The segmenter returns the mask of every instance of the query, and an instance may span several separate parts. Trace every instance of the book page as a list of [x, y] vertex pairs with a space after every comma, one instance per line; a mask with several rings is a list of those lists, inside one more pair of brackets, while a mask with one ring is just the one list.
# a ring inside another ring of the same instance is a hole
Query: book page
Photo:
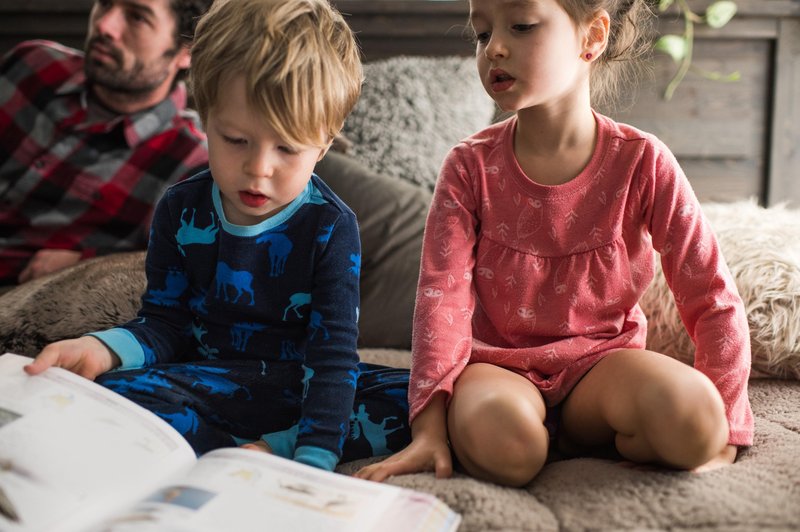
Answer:
[[0, 358], [0, 530], [14, 532], [77, 530], [121, 508], [128, 507], [168, 478], [189, 469], [197, 459], [188, 443], [164, 421], [124, 398], [86, 379], [60, 368], [51, 368], [34, 377], [24, 374], [23, 366], [31, 362], [30, 358], [5, 353]]
[[111, 520], [95, 529], [104, 532], [207, 532], [225, 530], [244, 532], [270, 530], [300, 532], [351, 532], [380, 530], [384, 532], [449, 531], [457, 528], [461, 517], [431, 495], [324, 471], [265, 453], [241, 449], [221, 449], [209, 453], [200, 458], [194, 468], [174, 484], [163, 486], [130, 511]]

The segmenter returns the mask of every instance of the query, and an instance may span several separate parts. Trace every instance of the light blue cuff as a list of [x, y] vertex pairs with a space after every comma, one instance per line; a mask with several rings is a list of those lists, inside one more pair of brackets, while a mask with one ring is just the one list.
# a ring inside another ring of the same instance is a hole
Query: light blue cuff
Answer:
[[299, 428], [296, 423], [295, 425], [285, 430], [262, 435], [261, 439], [268, 444], [274, 454], [283, 458], [292, 459], [295, 453], [295, 447]]
[[333, 471], [340, 458], [334, 453], [325, 449], [313, 446], [301, 446], [296, 449], [294, 453], [294, 461], [329, 471]]
[[132, 369], [144, 367], [145, 357], [143, 349], [134, 335], [128, 330], [121, 328], [113, 328], [104, 331], [98, 332], [87, 333], [86, 336], [93, 336], [103, 343], [120, 358], [122, 363], [119, 369]]

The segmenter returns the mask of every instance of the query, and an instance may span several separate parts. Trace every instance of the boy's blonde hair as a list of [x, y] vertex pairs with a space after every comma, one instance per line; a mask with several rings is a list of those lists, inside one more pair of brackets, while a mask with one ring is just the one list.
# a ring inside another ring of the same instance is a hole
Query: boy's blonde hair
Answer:
[[296, 146], [326, 147], [341, 129], [344, 121], [359, 97], [363, 75], [359, 52], [353, 33], [340, 14], [325, 0], [215, 0], [211, 8], [199, 21], [193, 46], [190, 78], [196, 107], [205, 125], [211, 108], [227, 95], [219, 93], [221, 83], [237, 75], [243, 75], [250, 105], [262, 113], [266, 121], [284, 141]]

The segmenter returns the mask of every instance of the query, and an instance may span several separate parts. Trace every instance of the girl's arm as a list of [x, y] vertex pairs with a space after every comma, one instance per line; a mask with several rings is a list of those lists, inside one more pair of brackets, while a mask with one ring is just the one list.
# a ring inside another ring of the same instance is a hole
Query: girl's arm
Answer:
[[709, 377], [718, 389], [725, 404], [730, 430], [729, 445], [751, 445], [753, 440], [753, 418], [747, 391], [751, 359], [749, 331], [745, 309], [732, 276], [726, 264], [716, 237], [704, 215], [687, 179], [670, 152], [665, 148], [654, 157], [653, 178], [644, 194], [645, 214], [655, 248], [661, 255], [662, 270], [674, 296], [682, 321], [695, 346], [694, 367]]
[[393, 475], [414, 473], [425, 471], [434, 471], [437, 478], [448, 478], [452, 473], [452, 461], [447, 439], [445, 395], [440, 393], [435, 395], [425, 408], [420, 412], [411, 424], [412, 442], [403, 450], [380, 462], [362, 468], [354, 475], [359, 478], [380, 482]]

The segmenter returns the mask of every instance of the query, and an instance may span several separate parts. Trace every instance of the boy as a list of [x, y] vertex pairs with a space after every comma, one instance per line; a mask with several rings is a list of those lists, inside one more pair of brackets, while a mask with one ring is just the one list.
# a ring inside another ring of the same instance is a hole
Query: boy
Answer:
[[[186, 437], [197, 453], [258, 439], [247, 447], [264, 449], [331, 471], [341, 457], [351, 419], [362, 419], [364, 409], [385, 434], [358, 433], [344, 459], [362, 457], [378, 451], [372, 443], [388, 436], [389, 450], [402, 448], [409, 440], [406, 404], [401, 391], [407, 387], [407, 372], [370, 368], [360, 376], [356, 348], [359, 295], [360, 244], [355, 216], [313, 172], [359, 96], [362, 71], [354, 36], [340, 15], [324, 0], [217, 0], [197, 26], [191, 75], [196, 104], [208, 136], [210, 169], [170, 188], [157, 207], [152, 227], [146, 267], [148, 283], [138, 318], [118, 328], [48, 345], [27, 370], [33, 375], [54, 364], [96, 380], [158, 414]], [[359, 415], [353, 414], [353, 399], [358, 394]], [[125, 371], [105, 373], [119, 366]]]

